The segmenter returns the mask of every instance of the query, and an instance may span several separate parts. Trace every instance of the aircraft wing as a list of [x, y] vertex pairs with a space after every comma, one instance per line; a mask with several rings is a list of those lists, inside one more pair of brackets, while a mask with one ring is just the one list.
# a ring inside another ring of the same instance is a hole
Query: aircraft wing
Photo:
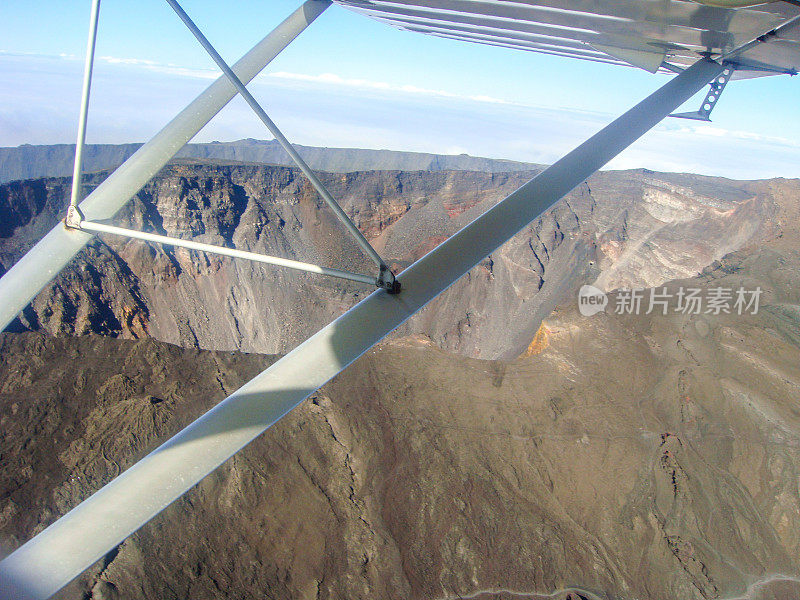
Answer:
[[[793, 2], [774, 2], [762, 3], [733, 0], [709, 0], [700, 2], [679, 0], [621, 0], [615, 1], [571, 0], [333, 0], [337, 3], [398, 28], [442, 37], [608, 63], [633, 65], [655, 73], [666, 62], [683, 68], [704, 57], [719, 58], [741, 49], [764, 36], [770, 37], [738, 54], [735, 79], [768, 74], [794, 73], [800, 69], [800, 6]], [[741, 7], [727, 9], [718, 4]]]

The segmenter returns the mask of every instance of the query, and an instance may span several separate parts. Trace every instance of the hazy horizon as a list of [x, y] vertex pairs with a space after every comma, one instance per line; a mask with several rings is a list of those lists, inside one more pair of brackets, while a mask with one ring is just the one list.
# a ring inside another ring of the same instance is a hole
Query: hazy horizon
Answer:
[[[291, 141], [306, 146], [380, 149], [499, 158], [537, 164], [552, 163], [667, 81], [668, 77], [639, 70], [402, 32], [334, 5], [248, 85], [250, 90]], [[124, 5], [104, 2], [102, 6], [87, 136], [88, 143], [123, 143], [150, 138], [220, 73], [165, 3], [147, 1], [140, 11], [129, 12]], [[696, 173], [737, 178], [800, 177], [800, 124], [792, 111], [800, 94], [796, 78], [782, 76], [732, 82], [724, 92], [709, 123], [666, 119], [607, 166], [611, 169], [646, 168], [658, 171]], [[27, 6], [6, 6], [0, 32], [0, 77], [13, 84], [0, 88], [0, 145], [75, 143], [89, 7], [50, 3], [33, 20]], [[245, 0], [229, 11], [212, 2], [198, 2], [186, 7], [223, 56], [232, 62], [298, 6], [296, 1], [283, 0], [267, 3]], [[267, 131], [241, 99], [235, 99], [195, 137], [194, 142], [227, 141], [263, 137]], [[681, 110], [696, 110], [702, 98], [694, 97]]]

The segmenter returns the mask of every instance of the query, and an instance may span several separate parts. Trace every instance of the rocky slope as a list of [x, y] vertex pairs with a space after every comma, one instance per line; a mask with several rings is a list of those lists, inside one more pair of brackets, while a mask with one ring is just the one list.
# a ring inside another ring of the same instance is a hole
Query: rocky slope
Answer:
[[[526, 598], [564, 600], [703, 599], [792, 600], [800, 596], [800, 490], [798, 486], [800, 352], [800, 187], [796, 181], [735, 182], [712, 178], [634, 171], [598, 174], [434, 302], [392, 339], [374, 350], [88, 571], [59, 595], [65, 599], [270, 597], [275, 598]], [[13, 549], [267, 365], [272, 357], [219, 352], [237, 347], [264, 352], [284, 351], [365, 293], [354, 286], [109, 238], [98, 242], [30, 306], [15, 328], [40, 330], [0, 336], [0, 545]], [[369, 267], [294, 169], [251, 165], [175, 163], [144, 189], [116, 220], [123, 225], [362, 270]], [[325, 181], [365, 233], [400, 270], [525, 181], [532, 173], [373, 172], [325, 175]], [[576, 287], [589, 282], [607, 290], [625, 286], [763, 288], [759, 314], [579, 315], [574, 304]], [[56, 221], [65, 203], [69, 180], [52, 178], [0, 185], [0, 264], [6, 269]]]
[[[799, 195], [797, 181], [737, 182], [716, 178], [634, 171], [599, 173], [575, 190], [554, 209], [481, 264], [405, 326], [401, 334], [424, 333], [442, 348], [473, 357], [510, 358], [523, 352], [544, 318], [557, 303], [573, 297], [580, 284], [593, 281], [604, 290], [626, 285], [651, 286], [697, 273], [729, 252], [775, 238], [793, 219], [780, 216], [787, 199]], [[15, 327], [78, 334], [92, 332], [125, 337], [147, 336], [184, 346], [269, 353], [284, 352], [370, 291], [364, 288], [247, 263], [110, 238], [95, 243], [32, 304]], [[114, 221], [121, 225], [368, 272], [372, 269], [295, 169], [254, 165], [177, 163], [165, 168]], [[495, 173], [382, 171], [323, 175], [324, 181], [364, 233], [399, 271], [526, 181], [534, 172]], [[7, 268], [57, 221], [66, 203], [68, 179], [50, 178], [0, 185], [0, 271]], [[103, 178], [99, 174], [89, 180], [89, 190]]]
[[[387, 170], [424, 171], [455, 170], [499, 172], [531, 169], [532, 165], [507, 160], [476, 157], [465, 155], [437, 155], [424, 153], [366, 149], [313, 147], [297, 145], [297, 150], [311, 167], [318, 170], [341, 173], [368, 170]], [[0, 147], [0, 182], [46, 177], [71, 175], [74, 158], [74, 144], [24, 145], [16, 147]], [[178, 153], [178, 157], [215, 160], [223, 160], [280, 165], [293, 165], [290, 158], [275, 140], [244, 139], [232, 142], [217, 142], [201, 144], [188, 144]], [[84, 164], [86, 172], [94, 172], [112, 168], [122, 163], [139, 148], [142, 144], [87, 144], [84, 154]]]
[[[790, 600], [800, 596], [800, 473], [800, 414], [796, 402], [800, 371], [800, 253], [768, 244], [766, 248], [732, 254], [696, 278], [668, 283], [668, 287], [764, 289], [758, 314], [662, 314], [580, 316], [572, 304], [558, 308], [545, 322], [525, 356], [508, 361], [477, 360], [446, 353], [421, 335], [397, 339], [379, 346], [124, 543], [59, 595], [63, 600], [127, 598], [364, 598], [705, 599]], [[93, 336], [52, 338], [40, 333], [3, 334], [0, 344], [0, 422], [6, 433], [0, 441], [0, 542], [16, 546], [220, 398], [272, 359], [183, 349], [150, 340], [126, 341]]]

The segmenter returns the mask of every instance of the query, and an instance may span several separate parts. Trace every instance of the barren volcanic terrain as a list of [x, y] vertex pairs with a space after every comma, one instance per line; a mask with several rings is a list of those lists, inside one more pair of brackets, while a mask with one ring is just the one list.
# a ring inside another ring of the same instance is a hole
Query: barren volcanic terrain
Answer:
[[[729, 252], [759, 244], [781, 231], [780, 199], [798, 192], [797, 181], [737, 182], [717, 178], [632, 171], [598, 173], [441, 296], [403, 328], [400, 334], [423, 333], [444, 349], [479, 358], [511, 358], [524, 351], [546, 315], [559, 303], [574, 297], [581, 284], [591, 282], [606, 290], [627, 285], [651, 286], [697, 273]], [[146, 336], [176, 344], [207, 349], [273, 353], [286, 352], [371, 290], [365, 287], [260, 265], [105, 236], [91, 245], [27, 310], [15, 329], [42, 329], [55, 334], [97, 333], [130, 338]], [[179, 163], [167, 167], [114, 220], [124, 226], [371, 273], [373, 269], [298, 172], [284, 167]], [[397, 270], [407, 266], [525, 182], [534, 173], [424, 172], [378, 171], [324, 175], [324, 181], [359, 227]], [[62, 217], [69, 179], [49, 178], [0, 185], [0, 273], [9, 266]], [[89, 190], [101, 180], [101, 174], [89, 182]]]
[[[396, 334], [364, 357], [58, 594], [65, 600], [224, 598], [448, 598], [564, 600], [704, 599], [791, 600], [800, 597], [800, 241], [800, 182], [782, 180], [747, 182], [637, 171], [600, 173], [474, 270]], [[0, 340], [0, 544], [10, 551], [269, 364], [274, 358], [369, 290], [110, 239], [94, 243]], [[318, 256], [329, 264], [368, 269], [293, 170], [280, 167], [179, 163], [168, 167], [117, 220], [123, 224], [291, 256]], [[531, 173], [387, 172], [327, 175], [326, 182], [367, 235], [401, 269], [523, 182]], [[54, 178], [5, 184], [0, 191], [0, 260], [6, 268], [57, 219], [68, 180]], [[762, 289], [758, 314], [616, 314], [613, 308], [625, 286]], [[609, 292], [609, 309], [587, 318], [577, 311], [576, 290], [587, 282]]]

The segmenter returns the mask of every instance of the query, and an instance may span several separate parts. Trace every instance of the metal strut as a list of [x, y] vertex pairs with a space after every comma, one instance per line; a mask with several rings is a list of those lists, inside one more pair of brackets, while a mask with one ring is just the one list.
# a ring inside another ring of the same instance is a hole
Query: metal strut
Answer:
[[301, 170], [362, 249], [376, 264], [379, 270], [378, 276], [374, 277], [303, 262], [190, 241], [132, 230], [86, 220], [78, 207], [81, 186], [82, 164], [91, 80], [97, 31], [100, 0], [93, 0], [83, 84], [83, 88], [70, 203], [64, 223], [69, 228], [88, 232], [112, 234], [161, 244], [181, 247], [264, 263], [368, 284], [385, 289], [391, 294], [399, 293], [401, 286], [388, 266], [348, 216], [252, 95], [243, 83], [178, 3], [174, 0], [166, 0], [223, 72], [227, 78]]
[[[115, 170], [79, 204], [80, 213], [89, 221], [105, 221], [112, 218], [190, 140], [236, 95], [236, 90], [225, 76], [221, 76], [182, 110], [151, 139]], [[59, 223], [5, 273], [0, 280], [0, 329], [4, 329], [35, 297], [95, 237], [90, 232], [67, 227]], [[242, 81], [250, 81], [332, 4], [329, 0], [307, 0], [233, 65], [233, 70]]]
[[90, 16], [90, 24], [85, 63], [80, 112], [76, 145], [70, 201], [65, 224], [81, 220], [81, 215], [77, 206], [80, 199], [82, 187], [81, 185], [83, 154], [85, 144], [86, 130], [92, 74], [98, 25], [100, 0], [93, 0]]
[[202, 243], [122, 228], [105, 224], [88, 221], [82, 221], [80, 226], [82, 230], [94, 232], [118, 235], [160, 244], [180, 247], [263, 263], [308, 272], [354, 281], [367, 284], [380, 286], [375, 277], [353, 273], [345, 271], [283, 258], [275, 257]]
[[735, 70], [735, 65], [726, 62], [722, 64], [724, 68], [720, 75], [713, 80], [710, 84], [710, 88], [698, 110], [689, 112], [675, 113], [668, 115], [671, 117], [711, 122], [710, 115], [732, 75]]
[[375, 263], [379, 269], [377, 286], [387, 289], [391, 293], [397, 293], [401, 290], [394, 275], [385, 262], [347, 215], [327, 189], [260, 105], [176, 0], [166, 0], [203, 47], [279, 143], [309, 180], [313, 186], [344, 225], [362, 249]]

